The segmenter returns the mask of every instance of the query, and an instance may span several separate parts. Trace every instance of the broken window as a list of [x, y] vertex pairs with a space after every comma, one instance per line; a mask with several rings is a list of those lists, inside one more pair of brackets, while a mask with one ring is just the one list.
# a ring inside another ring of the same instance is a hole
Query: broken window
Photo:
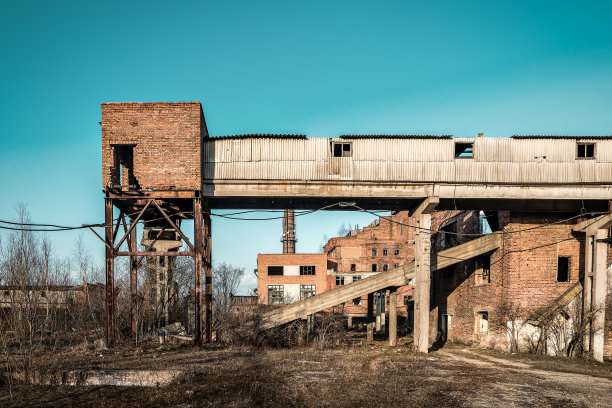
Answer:
[[352, 154], [351, 149], [351, 144], [349, 143], [333, 143], [332, 145], [333, 153], [333, 157], [350, 157]]
[[569, 257], [558, 257], [557, 280], [557, 282], [568, 282], [569, 280], [569, 273], [570, 261]]
[[315, 285], [300, 285], [300, 300], [305, 299], [307, 298], [315, 295]]
[[372, 256], [374, 256], [372, 257], [377, 256], [377, 250], [378, 249], [374, 248], [372, 250]]
[[394, 256], [399, 256], [400, 250], [399, 252], [399, 248], [395, 248], [394, 251]]
[[335, 280], [336, 286], [343, 286], [345, 284], [345, 280], [344, 276], [336, 276]]
[[586, 143], [578, 142], [577, 145], [577, 159], [594, 159], [595, 155], [595, 143]]
[[271, 276], [275, 275], [276, 276], [280, 275], [284, 275], [284, 267], [282, 266], [268, 266], [268, 275]]
[[477, 334], [484, 334], [488, 333], [488, 312], [486, 311], [481, 311], [476, 313], [476, 330]]
[[377, 272], [377, 264], [372, 264], [371, 267], [371, 271], [373, 272]]
[[353, 277], [352, 281], [355, 282], [361, 280], [361, 276], [353, 276]]
[[133, 151], [134, 145], [112, 145], [114, 158], [113, 168], [111, 170], [111, 183], [116, 186], [129, 186], [135, 184], [133, 172]]
[[268, 304], [283, 304], [284, 294], [284, 285], [268, 285]]
[[387, 271], [388, 269], [388, 264], [383, 264], [382, 269], [383, 271]]
[[356, 264], [351, 264], [350, 266], [350, 270], [351, 272], [355, 272], [356, 270]]
[[455, 158], [473, 158], [473, 150], [474, 144], [472, 143], [455, 143]]
[[394, 266], [395, 268], [399, 267], [399, 263], [395, 263]]
[[354, 306], [358, 306], [361, 305], [361, 298], [356, 298], [354, 299], [353, 300], [353, 304]]
[[300, 275], [315, 275], [315, 265], [307, 265], [305, 266], [300, 266]]
[[476, 283], [477, 285], [490, 283], [490, 256], [481, 256], [476, 259]]

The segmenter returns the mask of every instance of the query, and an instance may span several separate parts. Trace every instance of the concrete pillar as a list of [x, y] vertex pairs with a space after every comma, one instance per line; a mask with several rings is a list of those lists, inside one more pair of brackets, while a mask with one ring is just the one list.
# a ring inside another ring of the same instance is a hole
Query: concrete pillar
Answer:
[[386, 291], [381, 291], [380, 294], [380, 302], [379, 300], [380, 308], [380, 332], [384, 335], [387, 333], [386, 328]]
[[367, 325], [367, 341], [373, 341], [374, 327], [375, 323], [373, 322], [369, 322]]
[[[585, 238], [585, 269], [583, 287], [583, 318], [589, 315], [591, 308], [591, 299], [593, 280], [593, 262], [592, 264], [594, 245], [594, 236], [587, 234]], [[586, 324], [583, 342], [583, 347], [585, 352], [590, 351], [590, 341], [591, 323], [587, 322]]]
[[415, 282], [415, 311], [414, 334], [414, 341], [415, 351], [423, 353], [428, 353], [429, 332], [430, 285], [431, 281], [430, 262], [431, 214], [421, 214], [416, 217], [417, 224], [417, 229], [415, 243], [415, 267], [416, 271]]
[[593, 280], [591, 309], [593, 313], [593, 317], [591, 331], [591, 348], [595, 361], [603, 362], [604, 351], [605, 323], [605, 315], [607, 288], [607, 243], [603, 241], [607, 238], [607, 229], [598, 229], [595, 234], [593, 260]]
[[390, 288], [389, 301], [389, 345], [393, 347], [397, 345], [397, 295], [396, 288]]
[[349, 315], [347, 319], [348, 319], [347, 321], [347, 325], [348, 329], [352, 329], [353, 327], [353, 317]]
[[375, 319], [376, 327], [376, 331], [380, 333], [381, 327], [381, 297], [379, 292], [378, 291], [375, 295], [376, 311], [376, 321]]
[[372, 322], [373, 318], [374, 297], [374, 293], [369, 293], [367, 297], [367, 321], [368, 323]]

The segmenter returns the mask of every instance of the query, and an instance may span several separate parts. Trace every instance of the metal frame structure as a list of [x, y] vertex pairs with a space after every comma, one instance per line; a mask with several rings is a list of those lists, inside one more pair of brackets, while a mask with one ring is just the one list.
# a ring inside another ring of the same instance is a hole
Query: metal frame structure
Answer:
[[[105, 188], [105, 234], [103, 238], [91, 228], [95, 235], [104, 242], [106, 249], [106, 293], [107, 347], [113, 347], [115, 343], [115, 306], [114, 259], [121, 256], [130, 256], [131, 333], [135, 340], [137, 335], [137, 271], [145, 257], [162, 256], [189, 256], [194, 258], [195, 269], [194, 273], [195, 321], [194, 345], [200, 345], [204, 339], [207, 343], [212, 341], [212, 300], [211, 225], [210, 206], [207, 200], [203, 200], [200, 190], [141, 191], [124, 186], [114, 186]], [[175, 231], [190, 250], [168, 252], [152, 251], [153, 245], [165, 230]], [[137, 251], [137, 226], [139, 222], [162, 224], [162, 229], [144, 251]], [[194, 240], [193, 245], [180, 228], [181, 221], [185, 219], [194, 219]], [[205, 293], [202, 297], [202, 269], [205, 274]], [[128, 251], [120, 251], [123, 242], [127, 242]], [[113, 216], [115, 206], [119, 211], [119, 215], [115, 220]], [[203, 302], [206, 308], [204, 320], [202, 314]], [[118, 239], [119, 229], [123, 229], [123, 235]], [[203, 324], [205, 334], [203, 339]]]

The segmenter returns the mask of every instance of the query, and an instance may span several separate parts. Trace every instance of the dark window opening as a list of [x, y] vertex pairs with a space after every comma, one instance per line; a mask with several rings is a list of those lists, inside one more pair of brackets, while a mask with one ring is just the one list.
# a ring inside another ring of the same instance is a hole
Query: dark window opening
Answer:
[[333, 157], [349, 157], [352, 155], [351, 152], [351, 144], [349, 143], [333, 143]]
[[345, 280], [344, 276], [336, 276], [335, 280], [336, 284], [336, 286], [343, 286], [345, 284]]
[[387, 248], [383, 248], [383, 256], [388, 256], [388, 250]]
[[275, 275], [282, 275], [284, 274], [284, 270], [283, 266], [268, 266], [268, 275], [272, 276]]
[[479, 261], [482, 270], [481, 273], [482, 273], [481, 282], [484, 283], [490, 283], [490, 256], [483, 256], [478, 258], [478, 263]]
[[382, 269], [383, 271], [387, 271], [388, 269], [388, 264], [383, 264]]
[[374, 248], [372, 250], [372, 256], [377, 256], [377, 250], [378, 249]]
[[312, 296], [315, 296], [316, 292], [315, 291], [315, 285], [300, 285], [300, 300], [305, 299]]
[[377, 272], [377, 264], [372, 264], [371, 267], [371, 271], [373, 272]]
[[354, 306], [358, 306], [361, 305], [361, 298], [356, 298], [354, 299], [353, 300], [353, 304]]
[[361, 280], [361, 276], [353, 276], [353, 282], [355, 282]]
[[457, 239], [457, 221], [452, 221], [454, 222], [449, 223], [441, 228], [440, 229], [441, 236], [440, 239], [441, 240], [440, 244], [442, 249], [447, 249], [455, 246], [458, 244]]
[[351, 272], [355, 272], [356, 270], [356, 264], [351, 264], [350, 269]]
[[455, 158], [473, 158], [473, 143], [455, 143]]
[[558, 257], [557, 280], [557, 282], [568, 282], [569, 280], [569, 271], [570, 261], [569, 257]]
[[133, 171], [133, 153], [134, 145], [114, 145], [113, 147], [114, 161], [111, 176], [111, 184], [116, 185], [127, 186], [134, 185], [135, 181]]
[[580, 159], [593, 159], [595, 154], [595, 143], [578, 143], [577, 146], [577, 158]]
[[315, 275], [315, 265], [307, 265], [305, 266], [300, 266], [300, 275]]
[[397, 247], [394, 251], [394, 255], [397, 256], [399, 256], [400, 251], [399, 250]]

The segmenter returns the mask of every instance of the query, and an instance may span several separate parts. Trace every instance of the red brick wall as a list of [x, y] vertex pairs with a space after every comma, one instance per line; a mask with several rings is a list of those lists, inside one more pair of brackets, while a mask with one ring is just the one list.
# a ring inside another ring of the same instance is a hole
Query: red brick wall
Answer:
[[[257, 262], [258, 268], [258, 290], [259, 302], [263, 304], [268, 304], [268, 285], [305, 284], [312, 284], [316, 285], [316, 294], [322, 293], [330, 289], [331, 280], [333, 277], [327, 275], [327, 254], [258, 254]], [[315, 275], [297, 276], [269, 276], [267, 272], [269, 266], [287, 266], [289, 265], [315, 265]]]
[[173, 188], [195, 190], [201, 189], [202, 159], [202, 137], [208, 136], [200, 102], [181, 102], [175, 103], [157, 102], [155, 103], [105, 103], [101, 104], [102, 114], [102, 161], [103, 187], [110, 183], [110, 175], [114, 160], [112, 144], [134, 144], [134, 175], [141, 188], [164, 189]]

